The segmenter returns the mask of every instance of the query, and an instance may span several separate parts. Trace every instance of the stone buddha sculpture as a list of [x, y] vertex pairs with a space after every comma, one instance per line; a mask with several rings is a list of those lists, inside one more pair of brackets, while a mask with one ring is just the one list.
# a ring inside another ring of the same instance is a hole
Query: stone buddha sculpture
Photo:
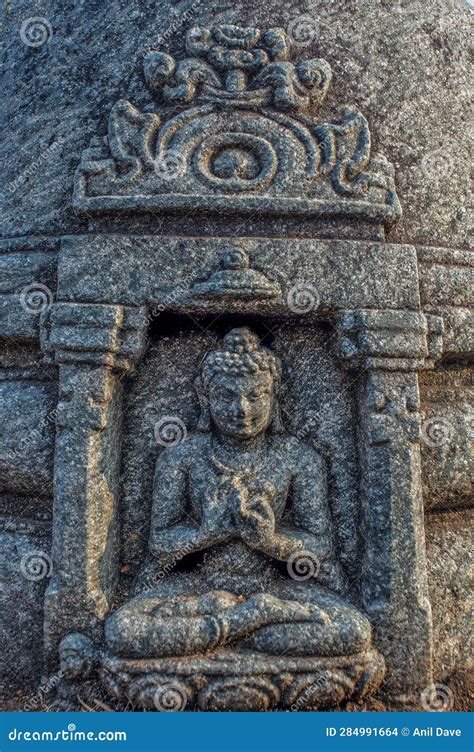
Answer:
[[247, 327], [230, 330], [220, 348], [205, 355], [197, 385], [202, 411], [198, 432], [180, 444], [163, 450], [156, 464], [149, 549], [150, 557], [138, 579], [137, 594], [106, 619], [106, 639], [109, 651], [119, 658], [140, 659], [199, 656], [223, 649], [255, 654], [296, 656], [349, 656], [368, 649], [371, 638], [369, 621], [345, 599], [345, 577], [336, 556], [323, 458], [312, 448], [284, 431], [279, 415], [278, 395], [281, 373], [280, 362]]

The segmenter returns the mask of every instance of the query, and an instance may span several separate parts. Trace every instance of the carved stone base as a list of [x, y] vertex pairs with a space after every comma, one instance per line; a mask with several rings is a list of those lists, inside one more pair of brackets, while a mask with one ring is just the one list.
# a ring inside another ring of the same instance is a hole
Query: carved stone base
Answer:
[[284, 656], [265, 656], [247, 652], [241, 653], [222, 651], [209, 657], [142, 660], [119, 659], [108, 654], [102, 656], [100, 673], [102, 681], [108, 692], [117, 699], [125, 699], [142, 708], [167, 712], [198, 709], [204, 711], [266, 711], [274, 709], [304, 711], [335, 707], [345, 700], [360, 701], [376, 692], [384, 678], [385, 664], [381, 655], [372, 649], [355, 655], [332, 658], [296, 658]]

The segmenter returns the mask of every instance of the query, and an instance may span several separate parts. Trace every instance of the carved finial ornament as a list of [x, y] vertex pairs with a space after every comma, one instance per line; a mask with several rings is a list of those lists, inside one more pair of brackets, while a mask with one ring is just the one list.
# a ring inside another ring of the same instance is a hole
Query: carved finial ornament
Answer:
[[394, 168], [383, 156], [371, 154], [371, 138], [367, 121], [361, 113], [349, 107], [341, 107], [341, 122], [335, 123], [314, 120], [315, 111], [322, 105], [332, 78], [330, 63], [319, 58], [294, 62], [291, 40], [282, 28], [261, 29], [219, 24], [212, 28], [194, 27], [187, 32], [186, 48], [189, 56], [180, 61], [164, 51], [151, 51], [144, 59], [145, 79], [153, 99], [143, 113], [127, 100], [118, 100], [110, 114], [107, 137], [93, 140], [89, 149], [85, 151], [76, 175], [74, 204], [78, 210], [93, 212], [185, 210], [240, 214], [257, 213], [261, 216], [343, 217], [378, 224], [391, 224], [402, 214], [394, 185]]

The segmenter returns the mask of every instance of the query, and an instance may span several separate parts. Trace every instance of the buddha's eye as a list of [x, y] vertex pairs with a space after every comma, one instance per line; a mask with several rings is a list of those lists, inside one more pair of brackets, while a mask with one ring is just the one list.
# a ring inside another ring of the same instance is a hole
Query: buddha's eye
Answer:
[[230, 392], [223, 392], [219, 395], [222, 402], [229, 403], [233, 401], [234, 395]]
[[258, 401], [261, 397], [262, 396], [260, 393], [256, 392], [251, 392], [247, 397], [248, 401], [254, 403]]

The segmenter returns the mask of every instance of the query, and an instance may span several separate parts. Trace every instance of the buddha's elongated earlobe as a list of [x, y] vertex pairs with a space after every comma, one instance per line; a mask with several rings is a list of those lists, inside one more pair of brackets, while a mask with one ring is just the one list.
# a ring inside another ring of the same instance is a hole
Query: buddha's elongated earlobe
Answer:
[[281, 415], [280, 404], [279, 400], [280, 398], [280, 380], [279, 375], [276, 375], [274, 383], [274, 391], [272, 413], [272, 418], [271, 422], [269, 426], [269, 430], [273, 433], [284, 433], [285, 431]]
[[272, 420], [269, 427], [272, 433], [284, 433], [285, 430], [283, 424], [281, 416], [280, 405], [276, 399], [273, 408], [273, 413]]
[[199, 376], [194, 380], [194, 385], [198, 398], [200, 409], [200, 414], [197, 426], [197, 431], [208, 433], [211, 431], [211, 417], [209, 405], [209, 400], [200, 376]]

